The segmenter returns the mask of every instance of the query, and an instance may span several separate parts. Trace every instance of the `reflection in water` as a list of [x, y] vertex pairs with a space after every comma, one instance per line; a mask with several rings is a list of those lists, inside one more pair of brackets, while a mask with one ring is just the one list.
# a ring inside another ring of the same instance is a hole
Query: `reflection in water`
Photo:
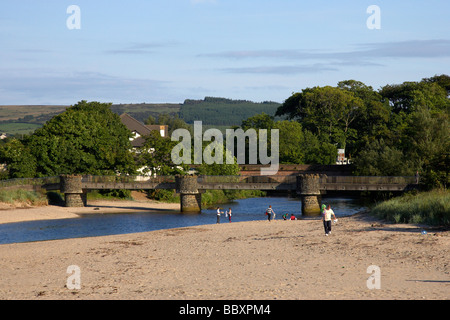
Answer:
[[[144, 212], [124, 214], [94, 214], [72, 219], [51, 220], [23, 222], [0, 225], [0, 244], [73, 238], [144, 232], [163, 229], [183, 227], [216, 223], [216, 211], [212, 208], [203, 210], [201, 214], [183, 214], [177, 211], [171, 212]], [[283, 213], [294, 214], [297, 218], [301, 218], [301, 204], [299, 199], [295, 199], [283, 197], [266, 197], [237, 200], [220, 206], [224, 210], [232, 209], [232, 221], [236, 222], [266, 219], [265, 212], [270, 204], [276, 214], [276, 220], [282, 219]], [[359, 203], [357, 199], [347, 198], [324, 198], [321, 203], [330, 204], [336, 215], [341, 216], [351, 215], [364, 209]], [[228, 223], [228, 220], [223, 217], [221, 223]], [[308, 219], [317, 219], [320, 217], [304, 217]]]

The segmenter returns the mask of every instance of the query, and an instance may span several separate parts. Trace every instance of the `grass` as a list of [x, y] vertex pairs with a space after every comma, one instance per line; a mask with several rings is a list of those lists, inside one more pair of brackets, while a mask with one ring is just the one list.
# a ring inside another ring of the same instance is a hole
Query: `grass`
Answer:
[[23, 205], [40, 206], [47, 205], [48, 203], [47, 197], [45, 194], [34, 191], [30, 191], [21, 189], [15, 189], [13, 190], [0, 190], [0, 202], [5, 203], [16, 206], [25, 206]]
[[266, 195], [266, 193], [262, 191], [256, 190], [206, 190], [202, 195], [202, 206], [206, 207], [218, 204], [227, 203], [234, 200], [241, 199], [256, 197], [262, 197]]
[[63, 112], [68, 106], [54, 105], [0, 105], [0, 121], [16, 120], [23, 117], [27, 116], [31, 116], [35, 117], [44, 114], [49, 114], [57, 112]]
[[8, 135], [22, 135], [31, 133], [43, 126], [39, 124], [25, 123], [1, 123], [0, 126], [0, 133], [5, 133]]
[[376, 205], [372, 210], [373, 213], [379, 217], [386, 220], [397, 223], [403, 223], [424, 224], [450, 227], [450, 192], [447, 190], [435, 190], [431, 191], [414, 194], [406, 194], [402, 196], [385, 201]]

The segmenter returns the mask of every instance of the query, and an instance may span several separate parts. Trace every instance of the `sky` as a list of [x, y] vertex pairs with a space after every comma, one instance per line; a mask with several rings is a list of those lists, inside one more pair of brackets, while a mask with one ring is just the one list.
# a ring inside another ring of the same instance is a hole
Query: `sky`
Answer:
[[293, 93], [309, 87], [330, 85], [335, 87], [339, 81], [352, 79], [360, 81], [378, 90], [384, 85], [415, 81], [438, 74], [450, 74], [450, 1], [446, 0], [404, 0], [386, 1], [342, 0], [338, 1], [268, 0], [131, 0], [124, 1], [85, 0], [3, 0], [0, 4], [0, 105], [72, 105], [81, 100], [120, 103], [181, 103], [186, 99], [202, 99], [207, 96], [249, 100], [257, 102], [268, 101], [284, 102]]

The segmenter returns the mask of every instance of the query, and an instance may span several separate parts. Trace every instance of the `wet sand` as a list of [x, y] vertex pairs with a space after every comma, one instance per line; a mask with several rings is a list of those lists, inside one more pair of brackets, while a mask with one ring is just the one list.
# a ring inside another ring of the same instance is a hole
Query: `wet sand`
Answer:
[[[450, 231], [427, 228], [428, 234], [422, 234], [423, 227], [412, 225], [395, 225], [379, 221], [366, 213], [339, 219], [330, 236], [325, 237], [322, 222], [317, 220], [277, 221], [267, 222], [263, 216], [261, 221], [217, 224], [131, 234], [27, 243], [0, 245], [0, 299], [155, 299], [168, 300], [175, 299], [212, 300], [259, 299], [265, 300], [284, 299], [415, 299], [450, 299], [450, 270], [449, 261]], [[68, 218], [77, 214], [102, 210], [138, 210], [145, 206], [149, 209], [149, 202], [113, 203], [102, 202], [86, 208], [54, 208], [46, 213], [35, 209], [22, 209], [17, 219], [48, 218], [64, 215]], [[66, 270], [73, 265], [79, 266], [81, 289], [73, 289], [70, 275]], [[8, 214], [15, 210], [2, 210], [0, 214], [0, 222], [14, 220]], [[378, 266], [380, 283], [368, 278], [375, 275], [370, 266]], [[168, 209], [174, 206], [160, 203], [158, 209]], [[377, 283], [381, 289], [372, 289]]]

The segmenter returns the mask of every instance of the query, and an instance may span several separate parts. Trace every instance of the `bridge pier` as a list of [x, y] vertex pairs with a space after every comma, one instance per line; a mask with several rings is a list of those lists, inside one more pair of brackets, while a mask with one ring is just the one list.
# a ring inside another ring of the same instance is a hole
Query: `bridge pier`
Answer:
[[87, 203], [87, 195], [82, 189], [82, 177], [78, 175], [60, 175], [60, 190], [63, 194], [64, 192], [65, 204], [66, 207], [85, 207]]
[[180, 206], [181, 212], [201, 212], [201, 194], [198, 189], [197, 176], [185, 175], [187, 176], [176, 176], [176, 192], [180, 194]]
[[321, 193], [320, 190], [320, 175], [316, 174], [303, 174], [297, 176], [297, 193], [301, 195], [302, 211], [302, 216], [316, 216], [320, 214], [320, 207], [319, 198]]

